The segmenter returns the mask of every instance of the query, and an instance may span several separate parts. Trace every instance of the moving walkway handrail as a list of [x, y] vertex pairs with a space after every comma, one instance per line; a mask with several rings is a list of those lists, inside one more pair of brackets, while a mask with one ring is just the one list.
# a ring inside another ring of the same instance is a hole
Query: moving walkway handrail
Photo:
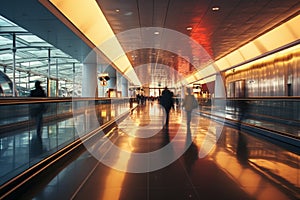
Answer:
[[[106, 104], [111, 102], [118, 103], [123, 103], [121, 102], [128, 103], [130, 98], [109, 98], [105, 97], [101, 98], [83, 98], [79, 97], [73, 98], [68, 97], [66, 98], [51, 98], [28, 97], [24, 98], [0, 98], [0, 109], [1, 113], [0, 120], [0, 133], [16, 130], [16, 129], [31, 126], [33, 122], [30, 116], [30, 106], [36, 104], [44, 104], [48, 109], [44, 114], [44, 121], [50, 121], [56, 118], [66, 117], [71, 116], [73, 111], [72, 107], [72, 103], [81, 102], [94, 102]], [[78, 110], [73, 112], [78, 113]]]
[[0, 97], [0, 106], [3, 105], [8, 105], [25, 104], [44, 103], [52, 103], [63, 102], [82, 101], [89, 101], [94, 100], [98, 101], [105, 100], [128, 100], [129, 102], [130, 98], [128, 97], [117, 98], [105, 97], [99, 97], [95, 98], [89, 97], [13, 97], [15, 98], [9, 97]]

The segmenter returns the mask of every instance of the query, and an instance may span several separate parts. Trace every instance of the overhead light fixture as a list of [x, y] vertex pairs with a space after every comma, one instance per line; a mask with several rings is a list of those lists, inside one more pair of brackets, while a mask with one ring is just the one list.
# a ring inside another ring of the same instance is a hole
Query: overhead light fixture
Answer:
[[157, 31], [153, 33], [156, 35], [159, 35], [159, 32]]
[[216, 11], [220, 10], [220, 7], [216, 6], [214, 6], [213, 8], [212, 6], [212, 11]]
[[187, 27], [186, 30], [191, 31], [192, 29], [192, 27]]
[[110, 80], [109, 74], [107, 73], [101, 73], [101, 75], [100, 73], [98, 77], [99, 79], [100, 80], [106, 80], [106, 81]]
[[104, 86], [108, 85], [107, 84], [107, 81], [110, 80], [109, 74], [107, 73], [101, 73], [98, 77], [99, 80], [101, 85]]
[[126, 16], [130, 16], [134, 13], [130, 11], [128, 13], [127, 11], [124, 15]]

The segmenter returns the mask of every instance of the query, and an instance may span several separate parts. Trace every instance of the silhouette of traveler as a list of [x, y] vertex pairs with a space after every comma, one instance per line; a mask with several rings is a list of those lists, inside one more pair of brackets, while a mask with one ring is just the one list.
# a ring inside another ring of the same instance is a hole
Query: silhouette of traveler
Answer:
[[183, 103], [184, 104], [182, 104], [185, 109], [186, 113], [187, 127], [188, 130], [190, 128], [191, 116], [192, 110], [198, 107], [198, 102], [194, 96], [191, 92], [191, 88], [188, 88], [186, 89], [187, 93], [184, 98]]
[[[35, 119], [37, 132], [37, 136], [40, 137], [41, 137], [42, 131], [43, 111], [44, 112], [46, 108], [44, 104], [42, 103], [38, 103], [34, 104], [31, 104], [30, 107], [30, 113], [31, 117]], [[46, 94], [44, 90], [41, 85], [41, 83], [40, 81], [36, 81], [35, 84], [35, 89], [30, 91], [30, 97], [46, 97]]]
[[239, 109], [238, 110], [238, 114], [237, 112], [238, 118], [237, 118], [238, 120], [238, 130], [241, 130], [241, 127], [245, 119], [247, 118], [249, 110], [249, 106], [247, 101], [242, 99], [240, 99], [235, 101], [235, 108]]
[[162, 94], [160, 98], [160, 104], [165, 108], [166, 114], [166, 121], [165, 128], [168, 129], [169, 123], [169, 115], [171, 108], [174, 108], [174, 103], [173, 94], [166, 86], [165, 88], [162, 92]]
[[42, 138], [38, 136], [34, 136], [31, 138], [30, 145], [30, 150], [29, 154], [31, 158], [34, 158], [41, 155], [43, 153], [43, 149]]
[[247, 139], [245, 135], [239, 131], [238, 135], [238, 139], [236, 153], [237, 158], [240, 163], [246, 165], [248, 164], [248, 156], [249, 156], [247, 144]]

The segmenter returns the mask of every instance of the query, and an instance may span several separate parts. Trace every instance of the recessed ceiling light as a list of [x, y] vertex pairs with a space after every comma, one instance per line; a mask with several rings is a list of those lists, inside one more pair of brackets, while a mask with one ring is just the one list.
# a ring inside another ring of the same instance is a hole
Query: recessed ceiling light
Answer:
[[120, 10], [118, 9], [114, 10], [117, 12], [120, 12]]
[[130, 16], [134, 13], [132, 12], [127, 12], [123, 15], [128, 16]]
[[221, 8], [217, 6], [213, 6], [215, 7], [212, 7], [213, 12], [214, 11], [217, 11]]
[[191, 31], [192, 29], [192, 27], [187, 27], [186, 30]]

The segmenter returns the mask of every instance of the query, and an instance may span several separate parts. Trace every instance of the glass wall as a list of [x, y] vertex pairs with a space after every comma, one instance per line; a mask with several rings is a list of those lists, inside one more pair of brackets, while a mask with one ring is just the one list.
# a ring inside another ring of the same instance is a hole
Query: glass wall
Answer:
[[[59, 100], [55, 100], [33, 99], [17, 100], [10, 98], [0, 103], [0, 108], [1, 112], [0, 119], [0, 185], [21, 173], [41, 161], [76, 141], [81, 137], [83, 138], [92, 131], [97, 130], [102, 130], [102, 125], [114, 120], [130, 110], [129, 99], [122, 99], [112, 100], [107, 98], [99, 99], [84, 99], [64, 98]], [[36, 115], [37, 111], [42, 112], [42, 115]], [[41, 121], [38, 120], [41, 116]]]
[[[46, 91], [50, 90], [50, 94], [47, 96], [59, 96], [63, 94], [70, 96], [72, 93], [73, 84], [81, 84], [82, 64], [77, 60], [36, 36], [19, 26], [0, 16], [0, 27], [7, 31], [1, 31], [0, 36], [0, 71], [7, 75], [15, 85], [16, 96], [28, 96], [29, 91], [34, 88], [34, 84], [35, 80], [40, 80], [43, 86]], [[3, 83], [2, 89], [7, 89], [6, 85]], [[9, 94], [0, 96], [11, 96], [14, 94]], [[75, 79], [76, 83], [72, 83]]]

